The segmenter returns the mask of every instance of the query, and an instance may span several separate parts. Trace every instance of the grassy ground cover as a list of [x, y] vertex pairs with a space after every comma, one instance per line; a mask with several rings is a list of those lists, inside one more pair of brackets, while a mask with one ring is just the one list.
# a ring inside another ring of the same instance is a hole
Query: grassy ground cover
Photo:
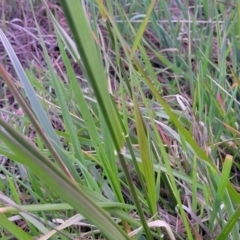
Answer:
[[0, 178], [0, 234], [2, 239], [141, 239], [196, 239], [239, 240], [240, 193], [239, 184], [239, 150], [240, 81], [239, 77], [240, 31], [240, 1], [154, 1], [99, 0], [93, 1], [14, 0], [1, 2], [0, 57]]

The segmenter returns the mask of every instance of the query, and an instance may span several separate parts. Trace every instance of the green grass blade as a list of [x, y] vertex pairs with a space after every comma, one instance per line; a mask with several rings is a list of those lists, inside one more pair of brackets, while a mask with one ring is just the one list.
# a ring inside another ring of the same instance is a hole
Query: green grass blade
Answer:
[[147, 9], [146, 16], [142, 22], [139, 28], [137, 33], [131, 50], [130, 57], [132, 60], [132, 56], [133, 57], [142, 38], [144, 32], [147, 26], [150, 16], [151, 12], [152, 12], [154, 7], [156, 3], [156, 0], [152, 0], [150, 4], [149, 3], [149, 8]]
[[[11, 80], [6, 74], [4, 69], [0, 65], [1, 74], [8, 85], [15, 95], [15, 96], [19, 101], [23, 108], [25, 110], [39, 134], [40, 134], [46, 145], [49, 149], [55, 159], [68, 176], [73, 180], [72, 174], [76, 178], [74, 179], [78, 179], [78, 174], [69, 162], [69, 160], [63, 151], [63, 148], [59, 139], [52, 126], [50, 121], [47, 116], [39, 101], [33, 88], [28, 79], [26, 74], [17, 57], [13, 50], [13, 49], [2, 30], [0, 28], [0, 37], [12, 63], [17, 74], [22, 84], [33, 109], [34, 113], [37, 117], [39, 122], [40, 122], [41, 126], [37, 122], [30, 108], [27, 104], [25, 100], [17, 90], [15, 86], [11, 81]], [[45, 133], [42, 132], [42, 128], [43, 129]], [[64, 166], [67, 165], [68, 169]]]
[[[107, 89], [107, 85], [106, 76], [104, 72], [103, 65], [97, 50], [96, 44], [93, 38], [88, 24], [86, 20], [85, 15], [79, 1], [78, 0], [74, 0], [70, 2], [61, 0], [61, 4], [64, 11], [70, 27], [72, 31], [77, 48], [79, 52], [86, 71], [87, 77], [93, 89], [99, 105], [113, 139], [114, 145], [117, 151], [120, 152], [123, 145], [123, 137], [120, 123], [118, 119]], [[84, 32], [84, 34], [81, 33]]]
[[149, 148], [149, 142], [147, 138], [146, 128], [145, 128], [141, 114], [139, 110], [138, 104], [135, 95], [133, 98], [134, 105], [134, 109], [136, 124], [138, 141], [143, 167], [142, 165], [143, 176], [144, 174], [144, 179], [146, 183], [149, 200], [151, 210], [152, 214], [155, 214], [157, 209], [156, 210], [156, 205], [155, 184], [155, 174], [153, 168], [153, 161], [150, 155]]
[[[233, 216], [229, 219], [228, 219], [227, 223], [224, 227], [221, 232], [216, 239], [217, 240], [224, 240], [228, 239], [228, 237], [230, 233], [236, 224], [238, 224], [239, 219], [240, 215], [240, 208], [239, 206], [235, 212], [234, 212]], [[236, 239], [234, 238], [234, 240], [238, 240]]]
[[75, 184], [69, 179], [52, 163], [47, 159], [34, 147], [23, 137], [18, 133], [10, 126], [2, 120], [0, 118], [0, 135], [2, 140], [18, 157], [20, 161], [32, 170], [35, 174], [58, 194], [61, 198], [67, 202], [72, 206], [80, 213], [88, 219], [89, 221], [100, 229], [104, 235], [110, 239], [114, 239], [115, 238], [124, 240], [128, 239], [127, 235], [123, 232], [102, 208], [98, 207], [96, 203], [91, 199]]
[[32, 237], [31, 237], [20, 228], [15, 225], [15, 224], [10, 221], [1, 213], [0, 214], [0, 219], [1, 227], [5, 228], [8, 231], [14, 236], [17, 238], [15, 239], [24, 240], [32, 240]]
[[38, 119], [42, 126], [44, 126], [44, 129], [46, 133], [52, 141], [56, 143], [58, 147], [61, 147], [61, 144], [57, 136], [54, 131], [52, 126], [49, 120], [36, 95], [36, 93], [33, 88], [28, 79], [26, 74], [17, 57], [13, 49], [2, 30], [0, 28], [0, 37], [5, 48], [7, 52], [21, 83], [23, 86], [26, 92], [26, 96], [27, 96], [35, 113], [38, 118]]
[[209, 227], [210, 231], [212, 229], [214, 221], [216, 217], [220, 207], [222, 201], [226, 190], [229, 177], [233, 161], [232, 156], [227, 155], [224, 162], [223, 166], [223, 170], [217, 187], [217, 191], [216, 195], [215, 202], [211, 216]]

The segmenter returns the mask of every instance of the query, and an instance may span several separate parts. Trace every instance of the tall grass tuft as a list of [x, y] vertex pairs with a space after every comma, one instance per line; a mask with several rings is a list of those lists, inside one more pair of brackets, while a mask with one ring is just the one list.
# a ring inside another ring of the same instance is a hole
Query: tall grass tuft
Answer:
[[[7, 90], [0, 92], [6, 99], [9, 91], [18, 106], [18, 110], [9, 109], [7, 101], [0, 111], [0, 151], [1, 157], [0, 174], [0, 216], [1, 236], [5, 239], [135, 239], [199, 239], [239, 239], [239, 233], [239, 151], [239, 74], [238, 61], [239, 41], [238, 37], [239, 5], [237, 1], [226, 4], [214, 1], [129, 1], [97, 1], [60, 0], [60, 6], [54, 1], [42, 1], [37, 11], [38, 3], [28, 2], [36, 35], [30, 34], [31, 28], [25, 31], [35, 39], [43, 57], [41, 61], [36, 57], [24, 61], [14, 45], [8, 31], [13, 26], [4, 11], [2, 20], [4, 31], [0, 29], [0, 39], [6, 56], [0, 64], [0, 73]], [[42, 14], [47, 21], [48, 39], [43, 31]], [[27, 10], [21, 9], [21, 16], [27, 16]], [[48, 42], [54, 42], [54, 48]]]

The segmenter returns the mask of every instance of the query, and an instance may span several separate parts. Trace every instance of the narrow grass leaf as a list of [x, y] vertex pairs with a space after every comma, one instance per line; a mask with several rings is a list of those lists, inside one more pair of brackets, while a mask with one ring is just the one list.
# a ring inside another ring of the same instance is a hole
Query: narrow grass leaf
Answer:
[[36, 95], [36, 93], [33, 88], [28, 79], [26, 74], [17, 57], [13, 49], [2, 30], [0, 28], [0, 38], [5, 48], [6, 52], [7, 52], [22, 85], [23, 85], [24, 89], [34, 111], [34, 112], [38, 118], [38, 119], [41, 124], [41, 126], [43, 126], [46, 133], [49, 137], [57, 146], [61, 148], [61, 144], [60, 141], [55, 133], [53, 128], [49, 120]]
[[16, 224], [15, 224], [10, 221], [1, 213], [0, 214], [0, 219], [1, 227], [5, 229], [14, 236], [17, 238], [15, 239], [24, 240], [32, 240], [32, 238], [29, 234], [25, 233], [22, 229], [16, 226]]
[[[231, 234], [230, 233], [236, 224], [238, 224], [238, 223], [240, 216], [240, 208], [239, 206], [235, 212], [234, 212], [233, 216], [229, 219], [228, 219], [227, 223], [224, 227], [221, 232], [216, 239], [217, 240], [225, 240], [229, 238], [227, 237]], [[237, 240], [237, 238], [233, 239], [236, 240]]]
[[220, 207], [222, 201], [226, 190], [227, 190], [227, 185], [230, 173], [233, 160], [232, 156], [228, 155], [227, 155], [224, 161], [222, 173], [218, 184], [217, 189], [216, 197], [214, 201], [214, 205], [213, 210], [211, 216], [209, 227], [210, 231], [212, 229], [214, 221], [216, 217]]
[[75, 40], [76, 45], [82, 59], [82, 61], [86, 70], [87, 77], [93, 89], [105, 120], [109, 128], [116, 150], [120, 152], [123, 145], [123, 137], [120, 123], [113, 106], [109, 94], [107, 90], [107, 85], [106, 76], [104, 71], [102, 62], [98, 53], [96, 45], [91, 34], [91, 32], [80, 3], [78, 0], [67, 1], [61, 0], [61, 4], [64, 11], [73, 35]]
[[[74, 126], [73, 121], [68, 108], [66, 99], [65, 98], [63, 89], [61, 85], [61, 81], [57, 76], [50, 62], [46, 47], [45, 45], [38, 25], [37, 24], [38, 27], [41, 44], [48, 67], [50, 73], [51, 81], [56, 92], [57, 97], [60, 108], [65, 125], [66, 131], [69, 135], [69, 139], [73, 146], [75, 154], [76, 159], [81, 162], [82, 166], [83, 164], [82, 172], [86, 180], [89, 187], [96, 189], [98, 189], [96, 182], [92, 177], [89, 172], [86, 168], [86, 162], [80, 146], [79, 143], [77, 135], [76, 127]], [[72, 172], [74, 172], [74, 168], [73, 164], [69, 161], [67, 161], [66, 164], [70, 170], [71, 168]], [[60, 43], [61, 42], [57, 38], [59, 45]], [[58, 34], [57, 37], [58, 38]]]
[[102, 208], [98, 207], [96, 203], [91, 199], [75, 184], [68, 178], [52, 163], [44, 156], [23, 137], [18, 133], [10, 126], [2, 120], [0, 118], [0, 125], [2, 126], [0, 129], [0, 136], [3, 142], [18, 156], [20, 161], [28, 167], [43, 181], [52, 189], [64, 200], [76, 209], [80, 213], [84, 216], [93, 224], [101, 230], [104, 235], [110, 239], [115, 239], [123, 240], [128, 239], [127, 235], [123, 232], [104, 210]]
[[[77, 79], [72, 68], [69, 60], [67, 57], [66, 53], [63, 49], [60, 39], [58, 39], [61, 54], [67, 70], [68, 78], [72, 80], [70, 80], [70, 85], [73, 92], [80, 111], [84, 120], [85, 124], [90, 136], [92, 143], [102, 165], [110, 183], [119, 201], [123, 202], [122, 194], [121, 193], [119, 179], [115, 177], [118, 171], [113, 171], [113, 163], [116, 167], [115, 161], [111, 161], [116, 157], [115, 156], [111, 157], [107, 156], [106, 152], [103, 148], [109, 148], [108, 144], [105, 143], [103, 147], [102, 142], [102, 141], [99, 137], [96, 127], [96, 124], [93, 119], [86, 100], [80, 87]], [[62, 36], [57, 34], [58, 38], [62, 38]]]
[[150, 4], [149, 3], [149, 8], [147, 9], [146, 16], [142, 22], [138, 30], [131, 50], [130, 56], [131, 60], [134, 55], [141, 40], [144, 32], [146, 28], [152, 11], [155, 5], [156, 1], [157, 0], [152, 0]]
[[134, 111], [137, 130], [137, 134], [140, 152], [143, 166], [143, 172], [147, 187], [148, 195], [150, 202], [151, 206], [149, 206], [151, 209], [152, 214], [156, 214], [156, 205], [155, 184], [155, 174], [153, 170], [153, 163], [150, 155], [149, 148], [149, 144], [146, 133], [146, 128], [145, 128], [141, 114], [139, 110], [138, 104], [135, 96], [133, 97], [134, 107]]
[[168, 115], [169, 117], [175, 125], [176, 127], [179, 131], [185, 138], [200, 158], [207, 162], [212, 168], [216, 170], [216, 167], [211, 160], [207, 157], [205, 153], [198, 145], [191, 135], [182, 125], [179, 121], [176, 116], [171, 110], [171, 109], [168, 105], [160, 95], [147, 76], [135, 58], [134, 61], [135, 65], [142, 75], [144, 76], [145, 82], [149, 87], [153, 94], [164, 109]]
[[[73, 180], [74, 180], [71, 174], [75, 175], [76, 180], [78, 176], [76, 172], [71, 166], [68, 159], [62, 150], [63, 150], [61, 143], [51, 124], [50, 120], [48, 119], [46, 114], [40, 103], [40, 102], [21, 65], [9, 42], [4, 34], [0, 28], [0, 37], [7, 52], [11, 60], [15, 70], [26, 92], [28, 99], [30, 102], [34, 112], [37, 117], [41, 125], [40, 127], [31, 109], [16, 88], [16, 87], [7, 74], [5, 70], [0, 63], [0, 73], [3, 77], [9, 87], [13, 92], [16, 98], [19, 102], [21, 107], [24, 109], [28, 116], [31, 120], [36, 130], [42, 138], [44, 142], [55, 159], [64, 172]], [[68, 170], [65, 166], [65, 164], [68, 165]], [[44, 132], [41, 130], [44, 129]]]

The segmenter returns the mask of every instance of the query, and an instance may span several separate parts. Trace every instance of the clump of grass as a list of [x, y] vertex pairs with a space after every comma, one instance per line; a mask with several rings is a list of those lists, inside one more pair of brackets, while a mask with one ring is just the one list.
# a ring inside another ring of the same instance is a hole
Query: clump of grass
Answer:
[[[61, 7], [52, 1], [42, 1], [40, 6], [29, 3], [29, 8], [18, 15], [31, 20], [19, 22], [30, 25], [22, 25], [15, 34], [27, 33], [27, 38], [19, 38], [23, 50], [18, 50], [18, 43], [12, 34], [15, 24], [9, 19], [3, 19], [1, 23], [6, 26], [5, 33], [0, 30], [1, 52], [6, 52], [0, 66], [0, 72], [4, 82], [4, 87], [0, 123], [1, 178], [0, 211], [1, 233], [5, 238], [32, 239], [78, 239], [82, 238], [111, 239], [199, 239], [239, 239], [239, 226], [238, 151], [239, 80], [238, 61], [235, 52], [239, 50], [238, 35], [239, 9], [234, 2], [228, 4], [204, 1], [154, 1], [131, 5], [126, 1], [88, 1], [80, 4], [79, 0], [60, 1]], [[38, 44], [29, 55], [24, 54], [27, 49]], [[17, 106], [14, 111], [10, 96]]]

